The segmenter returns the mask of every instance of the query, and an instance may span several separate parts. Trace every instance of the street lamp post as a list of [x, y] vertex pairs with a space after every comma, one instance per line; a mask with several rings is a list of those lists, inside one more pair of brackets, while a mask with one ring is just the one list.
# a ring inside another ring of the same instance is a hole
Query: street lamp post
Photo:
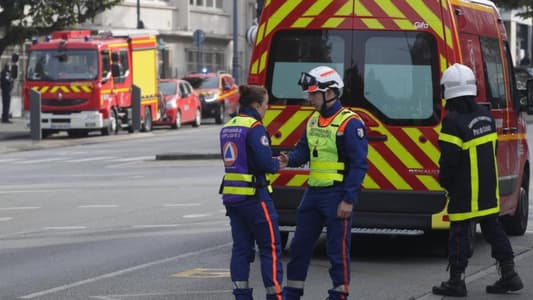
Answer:
[[137, 0], [137, 29], [143, 29], [144, 27], [144, 25], [141, 19], [140, 18], [140, 0]]
[[237, 0], [233, 0], [233, 55], [232, 66], [233, 70], [232, 73], [236, 83], [239, 83], [239, 71], [238, 50], [238, 15]]

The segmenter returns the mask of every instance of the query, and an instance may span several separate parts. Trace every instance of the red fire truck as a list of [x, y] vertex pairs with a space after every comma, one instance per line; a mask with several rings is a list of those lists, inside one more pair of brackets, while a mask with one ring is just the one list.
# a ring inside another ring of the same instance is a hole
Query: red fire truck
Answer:
[[[249, 83], [263, 85], [269, 90], [270, 107], [264, 119], [265, 126], [271, 135], [274, 150], [291, 151], [303, 133], [307, 119], [314, 109], [306, 103], [306, 96], [296, 84], [301, 73], [320, 65], [330, 66], [343, 76], [345, 85], [341, 98], [343, 105], [355, 111], [363, 118], [368, 129], [369, 149], [368, 159], [369, 167], [360, 197], [354, 208], [353, 231], [362, 233], [419, 234], [429, 231], [449, 228], [446, 196], [438, 181], [438, 136], [444, 112], [439, 81], [442, 72], [455, 62], [466, 64], [474, 70], [479, 88], [477, 101], [489, 107], [496, 121], [498, 133], [498, 162], [502, 220], [508, 234], [523, 235], [527, 227], [530, 168], [525, 113], [532, 105], [526, 103], [525, 93], [517, 90], [507, 37], [496, 7], [492, 2], [485, 0], [406, 1], [402, 0], [378, 1], [371, 0], [295, 1], [272, 0], [265, 2], [257, 32], [249, 73]], [[273, 198], [279, 213], [279, 221], [284, 242], [295, 224], [295, 213], [307, 181], [308, 167], [281, 170], [273, 181]]]
[[91, 131], [99, 131], [104, 135], [114, 134], [121, 128], [132, 130], [132, 86], [137, 85], [141, 90], [141, 108], [142, 130], [149, 132], [152, 128], [152, 122], [159, 118], [158, 103], [159, 99], [158, 86], [157, 42], [154, 34], [146, 31], [107, 32], [93, 35], [86, 29], [76, 31], [57, 31], [42, 41], [35, 41], [29, 50], [29, 57], [23, 94], [26, 119], [29, 127], [29, 90], [33, 89], [41, 93], [41, 127], [44, 137], [59, 131], [66, 131], [69, 136], [85, 136]]

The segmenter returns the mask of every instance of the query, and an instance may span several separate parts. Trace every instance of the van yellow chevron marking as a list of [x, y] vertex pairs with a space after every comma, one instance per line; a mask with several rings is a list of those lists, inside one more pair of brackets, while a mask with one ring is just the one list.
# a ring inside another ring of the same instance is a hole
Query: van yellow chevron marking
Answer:
[[424, 184], [424, 186], [428, 188], [428, 190], [433, 191], [442, 190], [442, 188], [436, 179], [431, 175], [419, 175], [415, 176]]
[[331, 0], [317, 0], [313, 5], [303, 13], [303, 16], [316, 16], [321, 14], [333, 1]]
[[365, 189], [379, 189], [380, 187], [376, 182], [375, 180], [371, 178], [371, 176], [367, 173], [364, 178], [363, 182], [362, 183], [362, 187]]
[[405, 19], [405, 15], [401, 12], [401, 10], [396, 7], [391, 0], [383, 0], [379, 1], [376, 1], [376, 3], [388, 16], [392, 18], [396, 18]]
[[268, 110], [263, 119], [263, 122], [264, 126], [267, 126], [283, 112], [283, 107], [278, 109], [277, 109], [273, 106], [271, 106]]
[[284, 124], [284, 125], [279, 128], [279, 132], [281, 133], [281, 138], [276, 137], [272, 135], [271, 141], [272, 139], [272, 145], [278, 145], [282, 144], [285, 139], [301, 124], [311, 115], [313, 111], [303, 110], [305, 111], [298, 111], [293, 114]]
[[302, 18], [298, 18], [291, 26], [291, 27], [296, 28], [306, 28], [314, 19], [315, 18], [307, 17], [300, 17]]
[[351, 1], [347, 1], [335, 14], [337, 16], [346, 16], [353, 15], [354, 11], [354, 1], [350, 0]]
[[[378, 171], [383, 174], [386, 174], [386, 177], [396, 189], [405, 190], [411, 190], [413, 189], [402, 177], [387, 161], [372, 145], [369, 145], [368, 160], [374, 165], [375, 165]], [[396, 152], [400, 152], [397, 149]]]
[[272, 32], [290, 13], [303, 1], [301, 0], [290, 0], [292, 1], [287, 1], [269, 18], [268, 23], [266, 29], [265, 36], [266, 36]]
[[439, 156], [440, 154], [439, 150], [430, 142], [428, 141], [424, 143], [419, 142], [419, 137], [424, 135], [423, 134], [418, 128], [404, 128], [403, 130], [413, 143], [417, 145], [432, 161], [436, 165], [438, 165]]
[[286, 186], [296, 187], [300, 187], [304, 185], [307, 180], [308, 176], [309, 175], [296, 174], [287, 182]]
[[360, 0], [355, 0], [355, 15], [361, 17], [367, 17], [372, 16], [371, 12], [362, 4]]
[[324, 28], [337, 28], [345, 19], [346, 18], [331, 17], [333, 18], [329, 18], [322, 26]]
[[263, 72], [263, 71], [266, 67], [266, 63], [268, 51], [265, 51], [261, 56], [260, 60], [259, 69], [259, 73]]
[[384, 29], [385, 27], [376, 19], [362, 19], [362, 20], [368, 28], [373, 29]]

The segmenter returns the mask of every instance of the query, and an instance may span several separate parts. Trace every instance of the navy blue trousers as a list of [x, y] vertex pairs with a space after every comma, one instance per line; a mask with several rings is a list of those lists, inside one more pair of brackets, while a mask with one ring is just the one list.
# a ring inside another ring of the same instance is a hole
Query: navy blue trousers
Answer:
[[[226, 205], [226, 209], [230, 220], [233, 242], [232, 254], [230, 266], [231, 277], [233, 282], [245, 282], [249, 280], [250, 263], [254, 261], [255, 251], [254, 252], [256, 242], [260, 253], [262, 277], [264, 285], [267, 290], [267, 299], [272, 299], [281, 300], [281, 286], [283, 278], [282, 265], [280, 260], [281, 252], [281, 247], [277, 213], [270, 198], [265, 201], [254, 199], [248, 199], [249, 203], [233, 206]], [[240, 294], [250, 294], [249, 296], [235, 297], [238, 299], [251, 299], [251, 290], [247, 291], [235, 291]]]
[[[468, 264], [468, 258], [474, 253], [471, 253], [469, 245], [470, 230], [471, 230], [470, 224], [471, 220], [465, 220], [467, 221], [451, 222], [448, 244], [449, 254], [449, 261], [450, 267], [462, 272], [465, 270]], [[491, 256], [498, 261], [513, 259], [514, 257], [513, 251], [511, 245], [507, 236], [503, 229], [501, 224], [497, 216], [490, 216], [479, 220], [482, 233], [485, 239], [491, 246]]]
[[297, 220], [296, 231], [290, 247], [290, 260], [287, 266], [287, 287], [285, 291], [286, 300], [299, 299], [303, 292], [303, 284], [306, 278], [315, 243], [318, 239], [325, 224], [327, 231], [327, 252], [331, 266], [329, 270], [333, 288], [328, 291], [330, 300], [347, 299], [350, 277], [350, 258], [351, 226], [352, 222], [351, 217], [347, 219], [341, 219], [337, 217], [337, 208], [343, 196], [342, 190], [337, 188], [308, 188], [305, 193], [297, 212]]

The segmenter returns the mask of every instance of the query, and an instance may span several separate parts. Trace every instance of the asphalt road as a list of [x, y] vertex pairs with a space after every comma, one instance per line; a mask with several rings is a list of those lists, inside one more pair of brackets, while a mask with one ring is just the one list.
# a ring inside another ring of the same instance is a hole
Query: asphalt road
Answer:
[[[61, 143], [61, 147], [49, 146], [37, 151], [12, 152], [0, 155], [0, 299], [100, 299], [104, 300], [187, 299], [232, 299], [228, 267], [231, 248], [231, 235], [218, 192], [222, 169], [219, 160], [155, 160], [156, 155], [164, 153], [212, 153], [218, 150], [217, 134], [219, 126], [207, 125], [199, 128], [183, 128], [176, 132], [163, 130], [135, 136], [91, 137], [91, 143], [80, 145], [74, 141], [66, 146], [62, 137], [48, 140], [48, 144]], [[404, 237], [355, 236], [352, 242], [352, 299], [434, 299], [429, 295], [430, 287], [446, 278], [446, 259], [441, 255], [444, 241], [443, 236]], [[320, 240], [316, 248], [306, 285], [306, 300], [324, 299], [330, 286], [324, 240]], [[492, 281], [496, 279], [489, 248], [479, 235], [476, 251], [467, 271], [467, 280], [473, 282]], [[525, 236], [511, 238], [517, 256], [530, 254], [533, 246], [533, 220], [530, 209], [530, 229]], [[257, 257], [252, 267], [251, 280], [257, 300], [264, 297]], [[487, 297], [482, 287], [468, 291], [474, 299], [499, 299]], [[529, 299], [531, 294], [524, 293], [511, 297], [515, 299]], [[288, 260], [285, 251], [284, 266]]]

